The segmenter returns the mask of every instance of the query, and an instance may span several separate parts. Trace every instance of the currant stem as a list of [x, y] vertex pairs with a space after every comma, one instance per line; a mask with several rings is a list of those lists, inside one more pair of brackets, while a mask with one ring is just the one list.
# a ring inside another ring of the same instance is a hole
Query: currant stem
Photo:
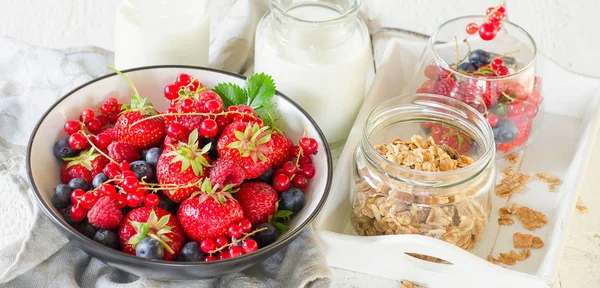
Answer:
[[92, 142], [89, 137], [89, 136], [84, 130], [80, 130], [81, 134], [85, 136], [83, 137], [86, 137], [87, 142], [96, 150], [105, 157], [112, 162], [116, 164], [118, 164], [120, 163], [116, 161], [106, 154], [94, 144]]
[[140, 96], [138, 91], [137, 89], [131, 80], [124, 74], [122, 72], [111, 66], [109, 66], [108, 69], [116, 73], [127, 81], [132, 88], [136, 96]]
[[237, 114], [246, 116], [246, 115], [254, 118], [253, 114], [248, 114], [242, 113], [238, 111], [224, 111], [226, 112], [214, 113], [202, 113], [198, 112], [180, 113], [176, 113], [158, 114], [146, 117], [137, 121], [130, 125], [130, 128], [144, 121], [156, 118], [166, 117], [173, 116], [216, 116], [224, 115]]
[[506, 0], [504, 0], [500, 3], [501, 4], [497, 6], [488, 14], [487, 14], [484, 22], [488, 22], [489, 20], [490, 15], [499, 10], [500, 7], [504, 7], [505, 1]]
[[236, 243], [244, 241], [249, 237], [257, 233], [268, 229], [268, 227], [264, 227], [259, 229], [249, 232], [251, 233], [244, 233], [244, 237], [237, 239], [234, 241], [216, 249], [210, 252], [210, 255], [221, 251], [227, 248], [234, 246]]

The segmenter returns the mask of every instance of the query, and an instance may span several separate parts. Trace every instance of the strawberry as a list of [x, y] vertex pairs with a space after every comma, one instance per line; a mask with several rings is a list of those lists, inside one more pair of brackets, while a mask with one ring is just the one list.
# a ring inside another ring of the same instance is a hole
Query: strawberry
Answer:
[[177, 146], [169, 145], [164, 148], [163, 152], [159, 158], [156, 169], [157, 177], [160, 184], [165, 185], [174, 185], [179, 187], [164, 190], [166, 196], [175, 202], [180, 202], [188, 197], [194, 192], [199, 190], [197, 185], [200, 181], [208, 176], [210, 163], [210, 159], [207, 153], [211, 147], [210, 143], [199, 149], [198, 145], [198, 130], [194, 130], [188, 137], [188, 143], [179, 142]]
[[123, 217], [121, 210], [117, 206], [116, 201], [108, 197], [101, 197], [92, 208], [88, 211], [87, 216], [89, 223], [98, 228], [108, 229], [112, 230], [118, 227]]
[[245, 179], [251, 179], [259, 177], [271, 167], [271, 161], [267, 156], [272, 153], [273, 141], [267, 126], [260, 128], [257, 123], [245, 123], [241, 121], [235, 121], [227, 126], [222, 132], [217, 143], [217, 149], [219, 156], [230, 160], [236, 163], [241, 167], [245, 174]]
[[161, 208], [157, 207], [152, 208], [148, 207], [140, 207], [129, 212], [125, 217], [120, 226], [118, 233], [121, 251], [130, 254], [135, 255], [135, 249], [138, 243], [143, 239], [147, 237], [151, 237], [159, 241], [165, 250], [164, 259], [168, 261], [175, 259], [178, 255], [185, 242], [185, 236], [180, 224], [175, 216], [169, 212]]
[[212, 187], [209, 180], [205, 179], [201, 187], [202, 192], [198, 192], [190, 198], [182, 202], [179, 208], [177, 215], [188, 238], [199, 243], [206, 238], [214, 239], [220, 236], [226, 235], [229, 226], [244, 219], [244, 215], [241, 206], [228, 192], [233, 192], [236, 190], [231, 190], [233, 185], [225, 186], [220, 192], [218, 186]]
[[107, 149], [108, 150], [108, 154], [111, 158], [119, 163], [125, 161], [130, 163], [140, 159], [140, 154], [136, 147], [132, 145], [122, 142], [115, 141], [110, 144]]
[[274, 214], [276, 210], [276, 206], [278, 199], [277, 191], [269, 185], [263, 182], [246, 182], [239, 187], [239, 191], [234, 194], [234, 198], [238, 201], [243, 210], [244, 216], [247, 219], [254, 225], [262, 223], [267, 223]]
[[[455, 94], [454, 93], [454, 98], [465, 103], [483, 113], [484, 112], [491, 107], [496, 104], [499, 96], [500, 95], [496, 89], [495, 84], [493, 87], [489, 81], [485, 82], [486, 86], [485, 88], [481, 88], [478, 84], [479, 81], [475, 80], [476, 81], [467, 81], [459, 82], [457, 86], [457, 90]], [[486, 104], [484, 108], [482, 104]]]
[[102, 172], [102, 170], [110, 161], [93, 148], [91, 149], [80, 152], [78, 156], [69, 158], [63, 158], [65, 161], [61, 169], [61, 179], [62, 183], [67, 184], [72, 178], [83, 178], [86, 182], [91, 184], [95, 175]]
[[463, 132], [438, 124], [433, 124], [431, 127], [431, 135], [437, 144], [441, 145], [445, 144], [456, 150], [459, 154], [464, 155], [468, 154], [470, 152], [472, 145], [472, 141], [470, 137]]
[[137, 89], [136, 94], [131, 96], [131, 105], [123, 105], [124, 112], [120, 115], [114, 127], [115, 133], [117, 140], [131, 145], [135, 147], [139, 150], [147, 149], [158, 146], [163, 140], [165, 133], [164, 121], [160, 118], [145, 119], [149, 116], [157, 115], [157, 111], [153, 108], [151, 103], [137, 95]]
[[271, 160], [272, 166], [277, 167], [281, 166], [284, 162], [291, 158], [292, 152], [293, 143], [290, 138], [286, 135], [278, 131], [274, 131], [271, 136], [273, 143], [273, 152], [267, 157]]

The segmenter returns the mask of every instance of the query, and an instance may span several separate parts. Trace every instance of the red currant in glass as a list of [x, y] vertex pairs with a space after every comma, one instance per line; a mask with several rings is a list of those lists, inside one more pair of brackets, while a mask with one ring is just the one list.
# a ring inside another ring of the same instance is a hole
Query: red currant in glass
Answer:
[[497, 33], [497, 29], [495, 25], [492, 23], [484, 23], [480, 25], [479, 30], [479, 34], [481, 39], [485, 41], [488, 41], [494, 39]]
[[288, 161], [283, 164], [282, 168], [285, 174], [286, 174], [289, 176], [296, 174], [297, 170], [296, 165], [294, 161]]
[[314, 154], [316, 153], [318, 148], [318, 144], [316, 140], [313, 138], [307, 137], [303, 137], [300, 139], [299, 146], [301, 147], [305, 154]]
[[139, 206], [143, 201], [144, 200], [144, 196], [142, 193], [135, 191], [137, 192], [128, 192], [126, 199], [127, 206], [132, 207], [132, 208], [135, 207]]
[[238, 246], [234, 246], [230, 248], [229, 253], [231, 258], [240, 256], [244, 254], [244, 249], [242, 247]]
[[217, 243], [212, 239], [203, 239], [200, 244], [200, 248], [204, 253], [208, 254], [215, 250], [216, 248], [217, 250]]
[[501, 66], [503, 67], [499, 67], [496, 71], [496, 74], [499, 76], [507, 76], [509, 73], [509, 71], [507, 67], [505, 66]]
[[86, 193], [82, 196], [80, 205], [85, 208], [88, 209], [92, 208], [96, 203], [99, 197], [95, 194], [90, 192], [88, 193]]
[[73, 205], [69, 210], [69, 215], [74, 221], [79, 222], [83, 220], [86, 217], [87, 211], [86, 209], [80, 206]]
[[241, 237], [243, 232], [242, 233], [242, 228], [238, 225], [231, 225], [228, 229], [228, 235], [234, 238], [239, 238]]
[[149, 194], [145, 196], [144, 202], [145, 206], [150, 207], [157, 207], [160, 201], [159, 197], [155, 194]]
[[252, 225], [250, 221], [246, 219], [244, 219], [240, 221], [239, 225], [244, 233], [249, 233], [251, 231], [252, 227]]
[[277, 191], [282, 192], [288, 189], [291, 185], [289, 176], [285, 174], [276, 174], [273, 179], [273, 186]]
[[494, 114], [490, 114], [488, 115], [487, 116], [487, 120], [491, 127], [495, 127], [497, 125], [498, 121], [498, 117]]
[[217, 247], [221, 247], [227, 245], [229, 242], [228, 238], [224, 236], [218, 236], [215, 240], [217, 244]]
[[466, 33], [470, 35], [472, 35], [476, 33], [478, 31], [479, 27], [476, 23], [468, 23], [466, 27]]
[[185, 137], [185, 129], [181, 124], [177, 123], [172, 123], [167, 126], [167, 128], [166, 132], [169, 137], [176, 140], [183, 140]]
[[93, 110], [89, 109], [84, 109], [81, 115], [83, 123], [84, 122], [88, 122], [95, 118], [94, 117], [95, 115]]
[[191, 83], [191, 79], [190, 75], [184, 73], [177, 75], [176, 81], [175, 83], [179, 86], [186, 86]]
[[300, 170], [304, 176], [308, 179], [309, 179], [313, 178], [316, 172], [316, 171], [313, 165], [311, 164], [306, 163], [301, 165], [300, 166]]
[[257, 242], [253, 239], [246, 239], [242, 244], [242, 249], [243, 249], [245, 253], [250, 253], [257, 250], [258, 248]]
[[81, 129], [80, 123], [76, 121], [72, 120], [69, 120], [65, 122], [64, 127], [65, 132], [69, 134], [69, 135], [73, 134], [77, 132]]
[[74, 133], [69, 137], [68, 142], [71, 147], [72, 148], [78, 150], [83, 149], [87, 144], [87, 138], [83, 135], [80, 133]]
[[164, 87], [164, 97], [169, 100], [173, 100], [178, 98], [179, 96], [178, 91], [179, 93], [179, 86], [175, 84], [170, 84]]
[[204, 137], [209, 138], [213, 138], [218, 134], [219, 128], [218, 130], [218, 125], [216, 121], [212, 119], [206, 119], [201, 122], [200, 131], [200, 132]]
[[491, 62], [491, 66], [493, 70], [498, 70], [499, 68], [504, 66], [504, 63], [502, 59], [498, 58], [496, 58]]
[[70, 198], [70, 199], [73, 204], [78, 204], [81, 199], [83, 195], [85, 195], [86, 192], [84, 190], [80, 189], [76, 189], [71, 193]]
[[189, 98], [185, 98], [187, 99], [182, 100], [180, 106], [182, 112], [187, 113], [193, 112], [194, 109], [196, 105], [195, 100]]
[[527, 104], [524, 109], [525, 115], [530, 119], [532, 119], [537, 115], [538, 109], [535, 105], [529, 104]]
[[543, 102], [543, 98], [539, 90], [533, 90], [532, 92], [527, 99], [528, 99], [528, 103], [529, 102], [537, 106], [538, 106]]
[[301, 189], [305, 188], [308, 184], [308, 179], [302, 174], [298, 174], [294, 176], [293, 181], [294, 186]]
[[524, 106], [523, 106], [522, 102], [512, 102], [508, 107], [508, 114], [511, 116], [518, 116], [522, 114], [524, 110]]
[[497, 11], [493, 12], [489, 15], [489, 20], [494, 23], [502, 21], [502, 20], [504, 17], [504, 16], [501, 12]]

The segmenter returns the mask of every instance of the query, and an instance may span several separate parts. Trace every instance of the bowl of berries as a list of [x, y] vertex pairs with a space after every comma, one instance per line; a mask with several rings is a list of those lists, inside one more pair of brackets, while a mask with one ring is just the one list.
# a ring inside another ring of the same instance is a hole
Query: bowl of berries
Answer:
[[264, 260], [286, 246], [315, 218], [325, 201], [331, 184], [332, 160], [327, 141], [313, 119], [298, 105], [276, 90], [272, 78], [264, 74], [253, 74], [247, 78], [234, 74], [213, 69], [187, 66], [152, 66], [116, 72], [91, 81], [75, 89], [60, 99], [41, 117], [30, 138], [27, 156], [28, 177], [39, 205], [61, 232], [88, 254], [116, 268], [153, 279], [175, 280], [212, 278], [241, 271]]
[[[536, 75], [537, 53], [536, 43], [528, 32], [515, 24], [505, 20], [506, 11], [503, 5], [487, 9], [485, 16], [465, 16], [448, 21], [437, 28], [430, 39], [415, 76], [413, 91], [420, 93], [431, 93], [451, 97], [472, 106], [485, 116], [493, 129], [497, 148], [497, 158], [503, 158], [510, 153], [519, 151], [530, 144], [537, 129], [541, 125], [543, 113], [542, 79]], [[470, 142], [464, 142], [470, 148]], [[464, 147], [453, 147], [458, 150]]]

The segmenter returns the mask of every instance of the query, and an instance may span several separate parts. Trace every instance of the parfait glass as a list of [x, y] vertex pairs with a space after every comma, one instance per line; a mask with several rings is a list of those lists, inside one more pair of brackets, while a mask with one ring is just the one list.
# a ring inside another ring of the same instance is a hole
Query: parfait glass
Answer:
[[[530, 144], [543, 119], [543, 98], [541, 92], [542, 79], [536, 75], [537, 64], [537, 50], [535, 42], [529, 33], [520, 27], [506, 20], [502, 21], [495, 39], [485, 41], [476, 33], [470, 36], [464, 28], [470, 23], [482, 23], [486, 21], [486, 16], [465, 16], [453, 19], [439, 26], [430, 38], [418, 64], [411, 90], [420, 93], [429, 93], [446, 96], [462, 101], [484, 114], [493, 129], [497, 152], [497, 158], [503, 158], [510, 153], [518, 152]], [[462, 147], [455, 147], [458, 151]]]

